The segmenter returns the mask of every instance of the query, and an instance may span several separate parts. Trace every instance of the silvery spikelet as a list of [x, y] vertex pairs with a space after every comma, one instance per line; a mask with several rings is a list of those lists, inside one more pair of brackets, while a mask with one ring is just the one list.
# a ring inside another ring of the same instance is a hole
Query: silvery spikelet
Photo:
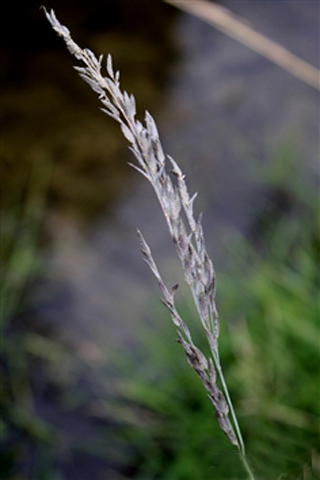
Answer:
[[[183, 347], [189, 364], [199, 376], [214, 407], [215, 414], [221, 428], [231, 443], [237, 447], [250, 478], [254, 478], [246, 460], [243, 440], [221, 368], [218, 349], [219, 323], [215, 300], [216, 282], [214, 268], [206, 250], [201, 219], [201, 214], [196, 221], [193, 212], [193, 205], [196, 195], [189, 196], [184, 175], [175, 160], [164, 154], [155, 121], [148, 111], [145, 115], [145, 125], [135, 119], [136, 112], [135, 97], [120, 89], [120, 73], [113, 70], [112, 59], [108, 54], [106, 65], [107, 76], [102, 75], [101, 71], [103, 56], [97, 57], [88, 49], [82, 49], [72, 39], [69, 30], [58, 21], [53, 10], [45, 13], [54, 30], [63, 38], [70, 53], [83, 63], [84, 67], [75, 67], [79, 74], [99, 96], [104, 112], [119, 123], [123, 134], [130, 144], [129, 148], [137, 160], [137, 164], [130, 164], [150, 182], [159, 201], [184, 272], [184, 277], [192, 292], [201, 323], [208, 341], [212, 357], [208, 358], [195, 346], [188, 328], [180, 316], [175, 306], [174, 297], [177, 286], [169, 290], [164, 283], [152, 255], [149, 247], [142, 234], [138, 231], [143, 256], [157, 280], [163, 295], [162, 301], [170, 313], [173, 322], [177, 329], [178, 341]], [[217, 386], [217, 377], [221, 383], [223, 392]]]

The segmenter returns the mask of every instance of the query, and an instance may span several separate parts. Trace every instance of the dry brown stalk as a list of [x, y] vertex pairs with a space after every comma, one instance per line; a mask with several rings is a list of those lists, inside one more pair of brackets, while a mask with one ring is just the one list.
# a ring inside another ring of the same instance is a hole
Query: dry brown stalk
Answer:
[[316, 68], [292, 53], [287, 49], [258, 32], [246, 23], [245, 20], [234, 14], [226, 8], [211, 2], [204, 0], [163, 0], [166, 2], [203, 20], [243, 44], [260, 54], [316, 89], [320, 91], [320, 71]]

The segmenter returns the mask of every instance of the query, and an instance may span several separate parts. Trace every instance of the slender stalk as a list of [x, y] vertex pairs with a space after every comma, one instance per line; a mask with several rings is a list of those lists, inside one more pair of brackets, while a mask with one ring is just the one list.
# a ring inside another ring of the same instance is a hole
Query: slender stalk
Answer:
[[245, 469], [248, 475], [248, 480], [255, 480], [254, 474], [253, 473], [248, 463], [245, 455], [242, 455], [240, 452], [240, 458]]
[[245, 452], [245, 447], [243, 439], [237, 418], [233, 405], [228, 389], [224, 376], [221, 366], [219, 358], [218, 359], [213, 351], [212, 354], [215, 362], [215, 366], [217, 370], [222, 387], [229, 407], [232, 419], [239, 444], [239, 449], [241, 456], [245, 457], [246, 453]]

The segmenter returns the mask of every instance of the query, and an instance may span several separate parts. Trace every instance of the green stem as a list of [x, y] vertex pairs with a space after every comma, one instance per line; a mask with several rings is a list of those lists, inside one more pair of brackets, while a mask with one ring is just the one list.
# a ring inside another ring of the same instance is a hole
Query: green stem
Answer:
[[223, 373], [220, 363], [219, 359], [215, 353], [216, 352], [212, 352], [215, 364], [221, 383], [225, 396], [227, 402], [229, 407], [233, 423], [238, 441], [239, 445], [239, 448], [241, 456], [245, 457], [245, 447], [243, 439], [235, 411], [233, 407], [232, 401], [230, 397], [228, 389]]
[[246, 471], [248, 474], [248, 480], [256, 480], [246, 458], [245, 447], [243, 439], [239, 425], [229, 392], [220, 363], [219, 358], [214, 352], [212, 352], [215, 364], [221, 383], [230, 411], [233, 423], [236, 433], [239, 444], [239, 450], [240, 458]]
[[240, 458], [246, 471], [248, 474], [248, 480], [255, 480], [254, 474], [253, 473], [249, 465], [245, 456], [240, 453]]

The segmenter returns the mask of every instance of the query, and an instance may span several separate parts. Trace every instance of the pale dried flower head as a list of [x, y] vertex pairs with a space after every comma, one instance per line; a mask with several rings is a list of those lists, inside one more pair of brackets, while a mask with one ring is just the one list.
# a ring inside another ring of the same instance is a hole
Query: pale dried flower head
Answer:
[[[181, 318], [175, 306], [174, 296], [177, 289], [177, 284], [170, 291], [163, 281], [148, 245], [142, 234], [138, 231], [142, 253], [146, 262], [156, 278], [163, 295], [162, 301], [170, 313], [173, 322], [177, 329], [178, 341], [184, 349], [189, 364], [199, 376], [214, 407], [215, 414], [221, 428], [231, 443], [238, 448], [250, 478], [254, 478], [246, 461], [243, 440], [221, 368], [218, 348], [219, 322], [215, 300], [216, 282], [214, 267], [206, 249], [201, 219], [201, 215], [195, 220], [192, 206], [197, 195], [189, 196], [184, 174], [174, 159], [164, 153], [160, 140], [156, 124], [149, 112], [145, 112], [145, 126], [136, 117], [135, 97], [120, 89], [120, 73], [113, 70], [111, 54], [107, 55], [106, 68], [107, 76], [103, 76], [101, 72], [103, 56], [96, 58], [92, 51], [80, 48], [72, 39], [69, 30], [58, 21], [53, 10], [49, 13], [45, 10], [46, 16], [55, 31], [63, 38], [70, 53], [82, 62], [84, 66], [75, 68], [81, 76], [99, 96], [104, 112], [118, 122], [125, 137], [130, 144], [129, 148], [137, 160], [137, 164], [130, 164], [150, 182], [160, 203], [172, 239], [183, 268], [184, 277], [191, 290], [203, 329], [208, 341], [212, 357], [208, 358], [195, 346], [188, 327]], [[223, 393], [218, 386], [217, 379], [221, 382]]]

